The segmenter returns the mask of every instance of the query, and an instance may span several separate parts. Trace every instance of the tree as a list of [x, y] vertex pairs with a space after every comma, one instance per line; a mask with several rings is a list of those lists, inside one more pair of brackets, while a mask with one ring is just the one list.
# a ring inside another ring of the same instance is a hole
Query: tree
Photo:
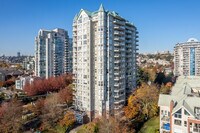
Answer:
[[47, 130], [53, 132], [55, 132], [54, 129], [55, 131], [54, 126], [55, 128], [57, 124], [63, 117], [63, 111], [60, 106], [58, 106], [59, 101], [58, 98], [59, 97], [57, 93], [55, 94], [50, 95], [52, 96], [47, 97], [44, 103], [44, 108], [42, 110], [42, 116], [41, 114], [42, 122], [42, 129]]
[[44, 107], [45, 100], [42, 98], [41, 98], [37, 100], [33, 105], [29, 106], [28, 110], [29, 110], [35, 114], [36, 116], [40, 116], [42, 113], [42, 111]]
[[143, 83], [141, 82], [148, 82], [149, 80], [149, 74], [148, 73], [143, 70], [145, 69], [139, 68], [137, 72], [137, 86], [139, 86]]
[[59, 101], [62, 103], [67, 103], [68, 105], [72, 103], [73, 99], [73, 90], [71, 86], [70, 86], [68, 87], [67, 87], [59, 91], [58, 96], [59, 94]]
[[5, 103], [4, 102], [0, 108], [0, 132], [5, 133], [11, 133], [9, 132], [16, 133], [21, 132], [20, 130], [23, 123], [22, 116], [22, 107], [21, 103], [15, 100], [12, 100], [12, 101]]
[[38, 92], [37, 93], [37, 88], [34, 86], [37, 85], [37, 82], [35, 81], [34, 80], [32, 84], [28, 83], [26, 83], [23, 89], [26, 93], [28, 96], [32, 96], [37, 94]]
[[6, 84], [2, 81], [0, 81], [0, 87], [3, 87], [3, 85]]
[[15, 82], [11, 80], [8, 80], [4, 82], [3, 87], [7, 87], [11, 86], [15, 84]]
[[91, 122], [82, 126], [77, 132], [78, 133], [98, 133], [99, 132], [99, 128], [97, 122], [93, 122], [95, 121]]
[[67, 111], [64, 117], [60, 122], [61, 126], [65, 126], [67, 129], [71, 127], [75, 124], [76, 120], [74, 113], [71, 111]]
[[57, 92], [62, 89], [63, 89], [72, 83], [73, 79], [72, 81], [72, 75], [68, 74], [66, 74], [56, 77], [51, 77], [47, 79], [44, 79], [36, 80], [32, 83], [31, 84], [27, 83], [26, 84], [24, 88], [24, 90], [27, 94], [29, 96], [33, 96], [39, 94], [46, 94], [48, 92]]
[[128, 105], [124, 108], [125, 114], [126, 117], [131, 120], [135, 119], [139, 119], [144, 118], [146, 120], [156, 115], [157, 115], [158, 111], [158, 104], [157, 106], [158, 98], [158, 94], [159, 96], [158, 89], [157, 90], [156, 86], [152, 85], [151, 86], [147, 84], [143, 83], [129, 98], [128, 101]]
[[165, 79], [166, 78], [164, 73], [163, 72], [159, 72], [158, 74], [157, 72], [156, 79], [155, 78], [154, 83], [159, 84], [157, 85], [162, 85], [164, 83]]
[[163, 94], [170, 94], [171, 90], [172, 84], [173, 83], [169, 82], [168, 83], [167, 82], [165, 86], [164, 83], [160, 88], [160, 93]]
[[102, 118], [104, 117], [96, 119], [94, 121], [82, 126], [78, 131], [78, 133], [86, 132], [89, 133], [133, 133], [136, 131], [132, 130], [129, 130], [129, 129], [126, 123], [122, 123], [122, 122], [112, 117], [106, 118]]
[[127, 128], [126, 127], [121, 125], [119, 121], [119, 120], [116, 119], [112, 117], [108, 118], [110, 119], [102, 118], [100, 119], [98, 123], [99, 131], [99, 133], [123, 133], [121, 132], [125, 133], [127, 132]]

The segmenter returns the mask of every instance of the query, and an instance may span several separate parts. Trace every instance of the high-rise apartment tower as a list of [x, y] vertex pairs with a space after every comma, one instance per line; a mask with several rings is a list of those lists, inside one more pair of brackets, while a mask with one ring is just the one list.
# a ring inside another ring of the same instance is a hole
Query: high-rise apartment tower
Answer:
[[103, 115], [107, 116], [112, 115], [118, 115], [122, 112], [122, 108], [125, 104], [126, 96], [132, 92], [136, 85], [136, 63], [138, 40], [137, 41], [138, 35], [137, 28], [131, 23], [122, 17], [117, 13], [113, 11], [106, 11], [102, 5], [101, 5], [98, 11], [92, 12], [85, 10], [81, 9], [79, 13], [75, 17], [73, 21], [73, 69], [74, 79], [75, 93], [74, 102], [77, 109], [85, 111], [91, 119]]
[[58, 29], [58, 28], [51, 31], [47, 30], [39, 30], [38, 36], [35, 39], [35, 74], [36, 76], [48, 78], [52, 76], [57, 76], [63, 74], [63, 73], [72, 72], [72, 61], [70, 61], [72, 58], [71, 52], [70, 50], [72, 46], [72, 42], [71, 44], [70, 42], [67, 31], [66, 31], [63, 29]]
[[183, 43], [178, 43], [174, 48], [174, 74], [177, 76], [200, 76], [200, 43], [197, 39], [193, 38], [190, 38], [187, 42]]

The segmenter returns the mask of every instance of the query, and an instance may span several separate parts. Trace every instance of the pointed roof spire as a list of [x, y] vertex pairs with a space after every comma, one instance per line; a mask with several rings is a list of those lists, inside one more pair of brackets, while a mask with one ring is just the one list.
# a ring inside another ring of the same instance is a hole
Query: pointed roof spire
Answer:
[[104, 6], [103, 8], [103, 4], [101, 4], [99, 10], [100, 11], [105, 11]]

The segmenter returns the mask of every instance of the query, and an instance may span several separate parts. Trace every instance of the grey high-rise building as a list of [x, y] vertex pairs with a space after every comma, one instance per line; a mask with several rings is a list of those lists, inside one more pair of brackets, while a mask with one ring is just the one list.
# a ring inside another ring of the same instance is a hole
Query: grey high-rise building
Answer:
[[134, 25], [114, 11], [106, 11], [102, 5], [101, 5], [98, 11], [92, 12], [85, 10], [81, 9], [79, 13], [75, 17], [73, 21], [73, 64], [74, 84], [75, 88], [74, 99], [74, 103], [77, 109], [85, 111], [91, 119], [103, 115], [107, 116], [112, 115], [120, 115], [128, 94], [130, 94], [136, 86], [136, 72], [137, 66], [136, 66], [138, 34], [137, 29]]
[[70, 42], [67, 31], [66, 30], [57, 28], [58, 29], [50, 30], [39, 30], [38, 36], [35, 39], [35, 74], [36, 76], [48, 78], [52, 76], [57, 76], [63, 74], [63, 73], [72, 72], [72, 64], [69, 63], [73, 63], [68, 60], [72, 58], [72, 57], [73, 56], [69, 57], [70, 55], [72, 45]]

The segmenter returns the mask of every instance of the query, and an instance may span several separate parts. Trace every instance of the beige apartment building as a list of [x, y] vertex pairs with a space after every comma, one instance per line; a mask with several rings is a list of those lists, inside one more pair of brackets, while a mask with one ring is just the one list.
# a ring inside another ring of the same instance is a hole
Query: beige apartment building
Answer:
[[113, 11], [106, 11], [102, 5], [101, 5], [98, 11], [92, 12], [85, 10], [81, 9], [79, 13], [75, 17], [73, 21], [73, 64], [74, 84], [75, 88], [74, 95], [74, 102], [75, 106], [78, 110], [85, 111], [88, 115], [90, 119], [92, 119], [103, 115], [107, 116], [112, 115], [120, 115], [122, 112], [122, 107], [124, 106], [127, 95], [131, 93], [136, 86], [136, 72], [137, 68], [136, 64], [138, 40], [138, 35], [137, 28], [131, 23], [117, 13]]
[[200, 131], [200, 82], [200, 77], [198, 76], [190, 76], [184, 77], [186, 76], [180, 76], [176, 82], [176, 84], [172, 87], [172, 91], [170, 95], [164, 94], [160, 94], [158, 104], [160, 108], [160, 133], [199, 133]]
[[177, 43], [175, 47], [174, 48], [174, 72], [175, 76], [200, 76], [200, 43], [197, 39], [193, 38], [189, 38], [187, 42], [181, 43]]

